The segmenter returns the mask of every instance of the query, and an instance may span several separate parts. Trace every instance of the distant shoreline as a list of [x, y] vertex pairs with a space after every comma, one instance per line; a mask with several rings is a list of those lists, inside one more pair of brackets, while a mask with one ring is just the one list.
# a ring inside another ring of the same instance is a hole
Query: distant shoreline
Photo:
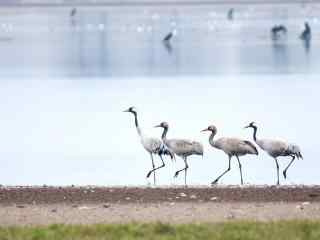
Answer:
[[89, 6], [88, 7], [114, 6], [167, 6], [192, 5], [190, 6], [213, 5], [230, 5], [235, 4], [239, 5], [244, 4], [256, 4], [258, 5], [271, 4], [320, 4], [320, 2], [313, 0], [280, 0], [282, 1], [274, 0], [268, 0], [264, 1], [258, 0], [199, 0], [201, 1], [193, 0], [155, 0], [157, 1], [149, 0], [98, 0], [90, 2], [86, 0], [70, 1], [57, 1], [53, 2], [43, 1], [34, 1], [33, 0], [20, 2], [19, 1], [5, 2], [0, 2], [0, 7], [58, 7], [72, 7], [76, 6], [83, 7]]

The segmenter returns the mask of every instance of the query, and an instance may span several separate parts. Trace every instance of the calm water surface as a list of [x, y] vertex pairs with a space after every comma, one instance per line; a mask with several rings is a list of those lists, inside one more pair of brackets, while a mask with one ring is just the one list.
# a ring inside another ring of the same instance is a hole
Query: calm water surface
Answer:
[[[317, 184], [320, 180], [318, 158], [320, 152], [318, 141], [319, 124], [320, 31], [319, 15], [320, 5], [279, 5], [275, 6], [265, 5], [235, 5], [234, 21], [227, 20], [226, 13], [231, 6], [225, 5], [213, 5], [198, 7], [120, 7], [78, 8], [75, 16], [70, 18], [70, 7], [32, 9], [12, 8], [0, 9], [0, 104], [0, 152], [1, 166], [0, 183], [13, 185], [40, 184], [68, 185], [73, 184], [122, 185], [144, 185], [149, 183], [144, 177], [152, 165], [149, 156], [141, 146], [134, 127], [133, 117], [121, 111], [132, 105], [138, 107], [141, 126], [146, 133], [159, 137], [162, 131], [151, 127], [165, 120], [171, 125], [169, 136], [196, 139], [205, 145], [205, 157], [190, 157], [189, 184], [208, 184], [227, 167], [227, 157], [223, 152], [213, 149], [208, 143], [208, 136], [199, 132], [213, 122], [218, 128], [218, 136], [234, 136], [252, 139], [252, 131], [242, 129], [248, 122], [255, 121], [260, 128], [258, 134], [262, 137], [279, 138], [300, 144], [305, 160], [296, 161], [288, 173], [286, 184]], [[242, 158], [245, 182], [252, 184], [273, 184], [277, 176], [273, 159], [261, 151], [259, 157], [249, 156]], [[180, 158], [174, 164], [167, 158], [167, 166], [158, 172], [158, 184], [183, 184], [183, 177], [173, 179], [174, 170], [184, 166]], [[288, 36], [274, 43], [270, 38], [270, 28], [276, 24], [285, 24], [288, 29]], [[303, 21], [308, 21], [312, 29], [312, 39], [309, 47], [297, 37], [303, 29]], [[235, 160], [231, 172], [222, 179], [222, 184], [239, 183], [239, 173]], [[162, 39], [170, 30], [177, 30], [169, 48], [163, 45]], [[282, 170], [289, 162], [289, 158], [281, 158], [280, 163]]]

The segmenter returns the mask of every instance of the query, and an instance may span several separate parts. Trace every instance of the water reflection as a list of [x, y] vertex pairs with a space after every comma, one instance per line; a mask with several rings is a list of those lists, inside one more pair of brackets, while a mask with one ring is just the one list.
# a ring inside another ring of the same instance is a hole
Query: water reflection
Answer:
[[[143, 75], [164, 76], [186, 74], [200, 75], [240, 73], [255, 72], [253, 73], [279, 71], [288, 73], [288, 69], [294, 69], [298, 72], [306, 72], [313, 73], [318, 72], [317, 59], [319, 55], [318, 36], [314, 34], [311, 46], [310, 41], [304, 41], [302, 46], [299, 42], [300, 27], [306, 18], [316, 19], [314, 15], [318, 5], [314, 4], [314, 12], [308, 11], [308, 15], [302, 15], [297, 5], [291, 5], [292, 11], [288, 11], [284, 6], [271, 7], [267, 5], [255, 6], [255, 14], [249, 8], [241, 5], [233, 6], [237, 13], [233, 21], [228, 21], [225, 16], [229, 6], [207, 7], [199, 7], [192, 10], [187, 7], [168, 9], [163, 7], [157, 8], [150, 7], [140, 11], [128, 8], [77, 9], [76, 14], [70, 17], [70, 8], [52, 9], [43, 9], [42, 14], [38, 15], [31, 14], [28, 10], [22, 11], [17, 16], [14, 12], [0, 18], [1, 23], [0, 48], [5, 57], [0, 60], [1, 69], [3, 74], [13, 77], [49, 75], [74, 77], [128, 76], [139, 76]], [[281, 64], [284, 68], [278, 66], [282, 59], [274, 58], [275, 49], [280, 49], [278, 55], [281, 56], [281, 49], [269, 37], [270, 28], [279, 22], [287, 26], [288, 32], [285, 43], [287, 51], [293, 61], [285, 62]], [[168, 28], [179, 32], [169, 44], [161, 45], [161, 39], [168, 34]], [[316, 20], [309, 23], [316, 33], [319, 26]], [[310, 51], [314, 52], [307, 61], [304, 54]], [[13, 71], [11, 66], [21, 66]], [[27, 62], [25, 56], [32, 56]]]
[[165, 48], [168, 52], [170, 55], [172, 52], [172, 47], [171, 43], [166, 41], [167, 42], [163, 42], [163, 44]]

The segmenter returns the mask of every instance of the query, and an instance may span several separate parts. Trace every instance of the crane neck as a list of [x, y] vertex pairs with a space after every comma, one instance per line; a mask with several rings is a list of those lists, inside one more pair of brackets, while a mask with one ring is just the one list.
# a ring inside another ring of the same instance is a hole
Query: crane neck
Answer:
[[257, 132], [257, 127], [256, 126], [252, 126], [253, 130], [254, 130], [253, 134], [253, 138], [256, 143], [257, 141], [257, 136], [256, 138]]
[[211, 144], [214, 148], [215, 146], [215, 141], [213, 140], [215, 135], [216, 135], [216, 132], [212, 131], [211, 135], [209, 136], [209, 140], [210, 146]]
[[162, 139], [165, 140], [166, 140], [166, 136], [168, 131], [168, 127], [165, 127], [162, 134]]
[[135, 124], [137, 131], [140, 137], [142, 133], [141, 134], [141, 130], [139, 126], [138, 121], [137, 113], [135, 112], [133, 112], [135, 119]]

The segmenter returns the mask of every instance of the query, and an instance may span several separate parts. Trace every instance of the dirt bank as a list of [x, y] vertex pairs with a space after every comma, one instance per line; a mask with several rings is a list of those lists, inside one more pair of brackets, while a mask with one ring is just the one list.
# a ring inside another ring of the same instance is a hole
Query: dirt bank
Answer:
[[4, 205], [17, 204], [55, 204], [60, 203], [69, 204], [78, 203], [82, 204], [87, 203], [143, 203], [176, 202], [209, 202], [213, 201], [218, 202], [297, 202], [301, 201], [320, 202], [320, 186], [284, 186], [280, 187], [272, 186], [247, 186], [243, 187], [235, 186], [203, 187], [190, 187], [186, 188], [180, 187], [157, 188], [129, 187], [91, 187], [0, 187], [0, 204]]

